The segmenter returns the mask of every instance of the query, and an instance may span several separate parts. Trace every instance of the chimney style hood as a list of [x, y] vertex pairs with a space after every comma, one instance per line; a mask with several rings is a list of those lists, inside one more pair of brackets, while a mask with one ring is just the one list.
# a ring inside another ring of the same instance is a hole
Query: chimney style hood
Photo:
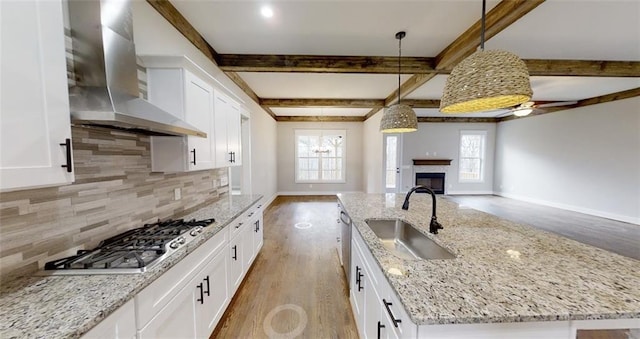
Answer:
[[207, 134], [139, 97], [136, 54], [133, 41], [132, 12], [129, 0], [68, 0], [71, 35], [73, 40], [74, 65], [77, 85], [69, 89], [72, 122], [78, 124], [109, 126], [117, 128], [128, 129], [152, 135], [173, 135], [178, 136], [189, 135], [206, 137]]

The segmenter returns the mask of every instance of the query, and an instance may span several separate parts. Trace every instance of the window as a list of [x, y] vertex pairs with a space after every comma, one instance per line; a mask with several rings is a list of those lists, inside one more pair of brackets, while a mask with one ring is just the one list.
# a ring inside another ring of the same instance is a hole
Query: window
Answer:
[[460, 142], [459, 173], [458, 177], [460, 182], [482, 182], [484, 179], [484, 165], [485, 147], [486, 131], [461, 131], [460, 138]]
[[346, 130], [295, 130], [296, 183], [345, 183], [345, 170]]

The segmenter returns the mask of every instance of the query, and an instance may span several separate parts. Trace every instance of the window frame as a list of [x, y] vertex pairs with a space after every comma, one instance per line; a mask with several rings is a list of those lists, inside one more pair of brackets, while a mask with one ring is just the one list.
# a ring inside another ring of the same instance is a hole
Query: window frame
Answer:
[[[347, 130], [343, 129], [294, 129], [294, 182], [297, 184], [337, 184], [346, 183], [347, 137]], [[319, 154], [318, 170], [318, 177], [321, 179], [314, 179], [310, 180], [304, 179], [299, 179], [299, 166], [298, 141], [300, 136], [317, 136], [321, 138], [321, 142], [324, 135], [341, 135], [343, 140], [342, 149], [342, 157], [330, 157], [333, 158], [337, 158], [341, 159], [341, 168], [342, 178], [337, 180], [328, 180], [322, 179], [322, 154]]]
[[[485, 166], [486, 160], [487, 130], [460, 130], [460, 133], [458, 141], [458, 168], [457, 173], [458, 179], [458, 183], [485, 183]], [[482, 143], [479, 157], [464, 157], [466, 159], [479, 159], [480, 163], [479, 170], [479, 179], [466, 179], [462, 178], [461, 174], [462, 166], [461, 167], [463, 156], [462, 158], [462, 138], [465, 136], [482, 136]]]

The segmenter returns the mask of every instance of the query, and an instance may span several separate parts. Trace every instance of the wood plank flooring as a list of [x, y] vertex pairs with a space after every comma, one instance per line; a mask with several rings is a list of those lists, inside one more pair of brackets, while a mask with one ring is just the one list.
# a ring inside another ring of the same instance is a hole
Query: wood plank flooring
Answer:
[[[337, 201], [335, 196], [301, 197], [278, 197], [264, 212], [264, 246], [213, 334], [210, 338], [358, 338], [356, 326], [350, 307], [345, 279], [336, 249], [336, 237], [338, 233], [337, 214]], [[295, 228], [296, 223], [311, 223], [309, 228]]]
[[476, 196], [447, 196], [445, 198], [460, 204], [512, 221], [528, 225], [564, 236], [571, 239], [629, 257], [640, 260], [640, 225], [632, 224], [536, 204], [516, 200], [497, 196], [486, 195]]

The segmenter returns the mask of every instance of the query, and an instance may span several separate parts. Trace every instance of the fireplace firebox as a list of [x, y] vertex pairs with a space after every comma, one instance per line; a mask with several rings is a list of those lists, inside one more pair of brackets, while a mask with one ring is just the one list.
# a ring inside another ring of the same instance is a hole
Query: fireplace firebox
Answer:
[[421, 185], [425, 186], [429, 188], [436, 194], [445, 194], [445, 173], [423, 172], [419, 172], [421, 173], [416, 173], [415, 182], [416, 185]]

